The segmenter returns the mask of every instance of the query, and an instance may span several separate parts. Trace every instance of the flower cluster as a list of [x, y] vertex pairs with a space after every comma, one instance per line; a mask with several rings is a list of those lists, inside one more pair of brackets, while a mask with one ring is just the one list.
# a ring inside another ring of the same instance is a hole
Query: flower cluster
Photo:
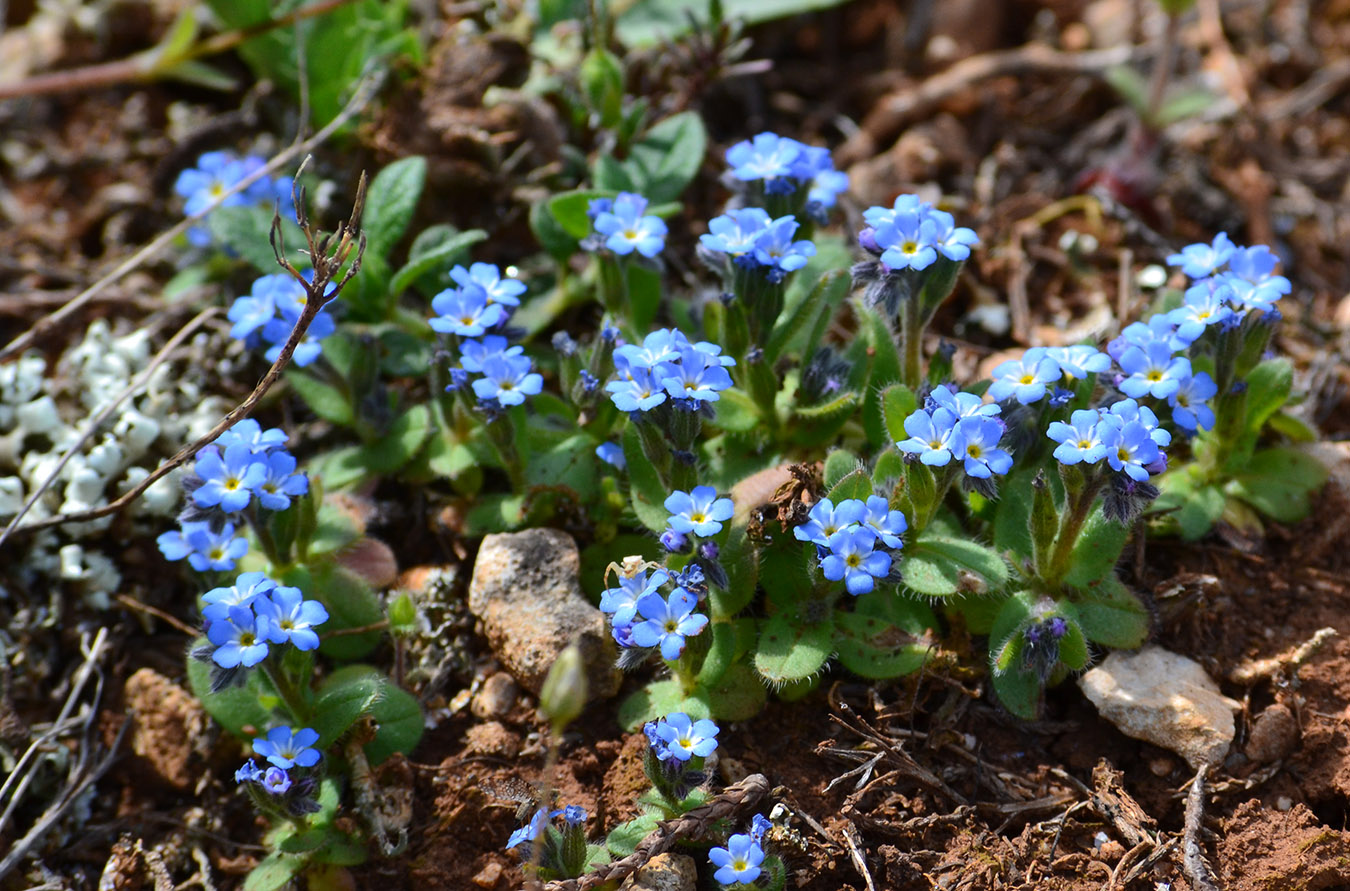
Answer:
[[[254, 281], [249, 294], [237, 297], [227, 314], [232, 324], [229, 334], [252, 349], [263, 343], [270, 345], [264, 356], [270, 362], [275, 362], [305, 307], [308, 297], [307, 289], [291, 275], [283, 273], [262, 276]], [[321, 341], [336, 331], [336, 322], [330, 313], [321, 310], [315, 316], [293, 354], [292, 361], [303, 368], [317, 359], [321, 351]], [[327, 289], [330, 293], [336, 287], [331, 282]], [[312, 277], [312, 271], [306, 271], [307, 277]]]
[[767, 211], [756, 207], [730, 210], [709, 222], [709, 233], [699, 236], [702, 249], [727, 257], [737, 267], [748, 270], [761, 270], [770, 281], [781, 281], [786, 274], [804, 267], [817, 250], [810, 240], [793, 240], [799, 226], [796, 218], [789, 214], [773, 220]]
[[849, 187], [848, 175], [835, 169], [830, 151], [824, 148], [808, 146], [796, 140], [765, 132], [731, 146], [725, 156], [733, 179], [745, 183], [759, 183], [768, 195], [798, 195], [804, 191], [807, 208], [813, 213], [834, 206], [838, 196]]
[[676, 329], [660, 329], [647, 335], [641, 345], [625, 344], [614, 350], [614, 362], [618, 378], [605, 386], [616, 408], [629, 413], [649, 412], [670, 399], [675, 407], [687, 411], [697, 411], [702, 404], [719, 401], [719, 391], [730, 388], [733, 382], [726, 368], [735, 364], [734, 358], [721, 355], [721, 347], [708, 342], [691, 343], [685, 335]]
[[[232, 152], [214, 151], [202, 154], [198, 159], [196, 167], [183, 170], [175, 180], [174, 191], [186, 200], [184, 211], [188, 217], [200, 212], [241, 181], [265, 166], [265, 160], [255, 156], [240, 158]], [[291, 200], [292, 182], [289, 177], [262, 177], [248, 187], [224, 200], [220, 206], [271, 205], [278, 203], [285, 204]], [[211, 244], [211, 235], [206, 229], [194, 226], [188, 230], [188, 240], [194, 245], [201, 247]]]
[[693, 720], [686, 713], [676, 712], [644, 725], [643, 731], [648, 740], [650, 750], [658, 761], [689, 762], [693, 757], [705, 758], [717, 748], [717, 736], [719, 729], [715, 722], [708, 719]]
[[[1178, 266], [1194, 282], [1186, 293], [1187, 304], [1200, 304], [1222, 289], [1222, 300], [1239, 316], [1252, 309], [1270, 311], [1281, 297], [1291, 292], [1291, 284], [1287, 278], [1273, 274], [1278, 261], [1267, 245], [1243, 247], [1234, 244], [1225, 233], [1221, 233], [1210, 243], [1191, 244], [1166, 259], [1169, 265]], [[1188, 313], [1184, 307], [1172, 312], [1178, 316], [1172, 320], [1179, 323]]]
[[586, 810], [578, 805], [568, 805], [562, 808], [550, 811], [544, 807], [536, 810], [527, 823], [512, 832], [505, 847], [508, 851], [524, 845], [520, 853], [525, 860], [530, 860], [532, 853], [531, 846], [546, 829], [550, 821], [562, 816], [566, 830], [580, 830], [588, 818]]
[[308, 493], [308, 477], [297, 469], [296, 459], [285, 450], [286, 433], [275, 428], [264, 431], [256, 420], [245, 419], [232, 426], [215, 441], [198, 452], [192, 473], [183, 479], [183, 486], [189, 497], [186, 509], [179, 516], [181, 529], [163, 533], [156, 541], [167, 560], [187, 559], [196, 571], [229, 571], [248, 549], [247, 539], [235, 535], [241, 513], [246, 519], [255, 516], [259, 510], [276, 511], [288, 509], [292, 498]]
[[469, 269], [456, 265], [449, 274], [458, 287], [443, 290], [432, 298], [432, 309], [438, 315], [429, 321], [430, 327], [437, 332], [465, 338], [483, 337], [488, 331], [499, 328], [508, 321], [514, 308], [520, 305], [519, 297], [525, 290], [524, 284], [512, 278], [502, 276], [497, 266], [484, 263], [473, 263]]
[[255, 754], [265, 759], [265, 764], [259, 765], [250, 757], [235, 773], [235, 781], [244, 788], [261, 790], [267, 798], [276, 800], [288, 812], [296, 817], [317, 811], [319, 807], [312, 795], [317, 781], [307, 769], [317, 765], [321, 757], [320, 752], [312, 747], [319, 739], [319, 733], [310, 727], [294, 731], [288, 725], [271, 728], [264, 738], [255, 738], [251, 744]]
[[614, 199], [602, 198], [591, 201], [588, 207], [588, 215], [592, 221], [594, 232], [587, 245], [602, 246], [618, 256], [628, 256], [635, 252], [649, 259], [654, 258], [664, 249], [668, 226], [658, 217], [645, 214], [649, 203], [643, 196], [622, 191]]
[[713, 847], [709, 852], [709, 862], [717, 868], [713, 878], [722, 886], [754, 883], [760, 876], [766, 855], [763, 846], [765, 833], [773, 826], [763, 815], [756, 814], [753, 818], [749, 833], [731, 835], [726, 847]]
[[891, 209], [875, 206], [863, 212], [867, 227], [859, 235], [859, 241], [867, 250], [877, 256], [887, 272], [910, 269], [920, 272], [935, 263], [940, 255], [954, 262], [963, 261], [969, 257], [971, 247], [980, 242], [973, 230], [956, 226], [952, 215], [920, 200], [917, 195], [905, 194], [897, 197]]
[[[681, 583], [683, 574], [675, 576], [665, 569], [657, 569], [649, 576], [646, 568], [627, 575], [620, 575], [618, 587], [606, 589], [602, 594], [600, 609], [611, 617], [612, 633], [616, 642], [623, 648], [659, 648], [663, 659], [677, 660], [683, 652], [687, 638], [700, 634], [708, 623], [708, 617], [696, 611], [701, 597], [693, 590]], [[661, 594], [661, 587], [671, 582], [675, 583], [668, 597]]]
[[994, 368], [988, 395], [998, 403], [1012, 398], [1022, 405], [1031, 405], [1046, 397], [1050, 385], [1058, 386], [1067, 378], [1082, 380], [1088, 375], [1108, 371], [1111, 366], [1111, 357], [1088, 344], [1054, 348], [1034, 347], [1025, 351], [1021, 358], [1003, 362]]
[[827, 497], [812, 507], [806, 522], [794, 528], [793, 534], [799, 541], [815, 543], [823, 576], [832, 581], [844, 580], [848, 593], [856, 596], [874, 590], [875, 579], [887, 577], [892, 567], [892, 552], [903, 547], [902, 536], [908, 527], [904, 513], [891, 509], [885, 497], [871, 496], [865, 502], [859, 499], [842, 500], [837, 506]]
[[661, 536], [662, 544], [671, 552], [682, 552], [687, 549], [689, 536], [706, 538], [717, 535], [723, 529], [723, 523], [734, 515], [734, 503], [728, 498], [718, 498], [715, 488], [708, 486], [695, 486], [691, 492], [676, 491], [666, 498], [664, 506], [671, 514], [666, 532]]
[[997, 404], [983, 402], [980, 397], [970, 393], [954, 392], [946, 387], [936, 387], [923, 407], [910, 414], [904, 422], [904, 429], [911, 437], [896, 444], [903, 453], [916, 456], [924, 464], [936, 467], [947, 466], [954, 458], [962, 462], [965, 475], [977, 479], [988, 479], [995, 474], [1004, 475], [1012, 468], [1012, 456], [998, 446], [1005, 429], [1003, 421], [997, 416], [1002, 411]]
[[1063, 465], [1093, 465], [1105, 459], [1112, 470], [1126, 475], [1138, 482], [1146, 481], [1150, 475], [1162, 472], [1166, 467], [1166, 456], [1162, 449], [1171, 443], [1171, 434], [1159, 425], [1157, 416], [1146, 406], [1140, 406], [1133, 398], [1116, 402], [1108, 408], [1089, 409], [1074, 411], [1068, 423], [1057, 421], [1049, 425], [1047, 436], [1058, 444], [1053, 456]]
[[268, 656], [269, 644], [282, 645], [289, 643], [303, 651], [316, 650], [320, 641], [314, 628], [330, 618], [325, 608], [319, 601], [305, 600], [299, 588], [279, 585], [259, 571], [240, 574], [232, 586], [214, 588], [203, 595], [207, 639], [211, 645], [208, 658], [223, 669], [252, 668]]
[[543, 379], [519, 345], [511, 346], [505, 333], [487, 333], [492, 330], [503, 331], [526, 286], [515, 279], [503, 276], [496, 265], [475, 262], [468, 270], [460, 265], [451, 270], [451, 277], [459, 287], [443, 291], [433, 298], [432, 307], [439, 315], [428, 322], [434, 331], [453, 336], [458, 348], [460, 365], [449, 369], [448, 393], [471, 388], [480, 406], [491, 413], [507, 406], [524, 404], [526, 396], [542, 393]]

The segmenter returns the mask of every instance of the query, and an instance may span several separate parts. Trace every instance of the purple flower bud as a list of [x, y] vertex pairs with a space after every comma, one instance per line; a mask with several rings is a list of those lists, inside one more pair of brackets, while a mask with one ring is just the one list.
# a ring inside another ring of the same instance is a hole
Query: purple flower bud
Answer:
[[579, 374], [579, 379], [582, 385], [583, 392], [589, 394], [593, 392], [598, 388], [600, 381], [595, 375], [591, 374], [588, 370], [582, 369]]
[[683, 553], [688, 549], [689, 543], [688, 537], [685, 534], [672, 529], [667, 529], [660, 537], [660, 543], [669, 553]]
[[469, 372], [462, 368], [449, 368], [449, 378], [450, 382], [445, 388], [446, 392], [455, 392], [462, 389], [468, 384]]
[[700, 545], [699, 552], [700, 557], [706, 561], [716, 561], [720, 555], [720, 550], [717, 544], [711, 541], [705, 541]]
[[858, 237], [859, 245], [865, 250], [874, 255], [879, 256], [883, 251], [876, 239], [875, 234], [875, 229], [869, 226], [865, 228], [858, 233]]
[[568, 358], [577, 352], [578, 346], [577, 342], [565, 331], [559, 331], [554, 334], [551, 342], [553, 347], [561, 355]]

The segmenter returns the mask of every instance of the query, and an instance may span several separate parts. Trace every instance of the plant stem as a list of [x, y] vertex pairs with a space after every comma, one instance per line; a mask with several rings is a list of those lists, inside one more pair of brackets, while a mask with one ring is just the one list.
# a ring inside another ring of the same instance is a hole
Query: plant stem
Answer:
[[1098, 473], [1091, 478], [1076, 495], [1072, 494], [1070, 509], [1062, 515], [1054, 546], [1045, 567], [1037, 567], [1038, 574], [1052, 589], [1059, 585], [1069, 568], [1068, 563], [1078, 539], [1099, 493], [1107, 481], [1106, 474]]
[[902, 380], [905, 386], [916, 392], [922, 380], [922, 340], [924, 325], [922, 309], [917, 288], [911, 288], [910, 293], [902, 300], [901, 315], [901, 336], [903, 355]]
[[291, 717], [299, 726], [306, 726], [310, 718], [310, 711], [300, 692], [285, 674], [284, 671], [280, 671], [274, 661], [273, 655], [269, 655], [261, 665], [263, 671], [280, 697]]

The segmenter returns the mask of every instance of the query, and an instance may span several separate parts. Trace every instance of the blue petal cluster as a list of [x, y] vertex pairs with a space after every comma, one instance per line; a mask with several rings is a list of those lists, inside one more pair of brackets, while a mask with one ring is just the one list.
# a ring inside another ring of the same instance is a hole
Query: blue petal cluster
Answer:
[[506, 323], [509, 319], [513, 308], [520, 304], [519, 296], [525, 292], [525, 285], [517, 280], [502, 276], [496, 265], [475, 262], [468, 270], [461, 266], [454, 267], [450, 274], [457, 287], [445, 289], [432, 298], [432, 309], [437, 315], [429, 321], [430, 327], [437, 332], [468, 338], [478, 338]]
[[892, 551], [903, 547], [902, 536], [908, 527], [906, 519], [901, 511], [891, 509], [885, 498], [873, 496], [865, 501], [858, 499], [846, 499], [836, 506], [828, 497], [813, 505], [806, 522], [794, 528], [793, 533], [798, 540], [815, 544], [821, 570], [826, 578], [832, 581], [844, 580], [848, 593], [856, 596], [874, 590], [875, 579], [887, 577], [892, 567]]
[[605, 248], [619, 256], [626, 256], [636, 252], [646, 258], [654, 258], [664, 249], [667, 230], [665, 222], [658, 217], [645, 214], [649, 202], [640, 195], [621, 191], [614, 199], [597, 199], [591, 202], [590, 209], [594, 231]]
[[693, 757], [704, 758], [711, 754], [717, 747], [716, 737], [720, 730], [714, 721], [707, 719], [693, 720], [686, 713], [676, 712], [644, 725], [643, 729], [653, 754], [661, 762], [689, 762]]
[[771, 279], [780, 280], [784, 274], [803, 268], [816, 252], [816, 246], [809, 240], [794, 240], [799, 226], [794, 215], [786, 215], [773, 220], [764, 209], [752, 207], [732, 210], [710, 221], [708, 234], [700, 235], [700, 244], [709, 251], [728, 257], [735, 265], [745, 269], [760, 269]]
[[833, 207], [839, 194], [847, 190], [849, 183], [848, 175], [836, 170], [830, 151], [824, 148], [808, 146], [793, 139], [766, 132], [732, 146], [725, 154], [732, 178], [745, 183], [760, 182], [767, 194], [790, 195], [806, 191], [806, 203], [821, 209]]
[[937, 387], [923, 408], [911, 413], [904, 422], [904, 430], [911, 437], [896, 444], [897, 448], [906, 454], [917, 455], [921, 463], [936, 467], [948, 465], [954, 458], [961, 461], [966, 476], [986, 480], [996, 474], [1004, 475], [1012, 468], [1012, 457], [1007, 451], [998, 447], [1006, 428], [1004, 422], [997, 416], [1001, 410], [997, 404], [987, 404], [974, 394], [954, 392], [945, 387]]
[[719, 391], [730, 388], [733, 382], [726, 368], [736, 363], [732, 357], [721, 355], [721, 347], [708, 342], [691, 343], [684, 334], [675, 329], [661, 329], [647, 335], [641, 345], [625, 344], [614, 350], [614, 363], [618, 378], [605, 386], [616, 408], [626, 412], [648, 412], [670, 399], [680, 408], [695, 410], [701, 404], [719, 401]]
[[[230, 334], [252, 350], [264, 343], [268, 345], [265, 356], [269, 362], [275, 362], [305, 307], [308, 295], [304, 286], [289, 274], [272, 274], [254, 280], [249, 294], [235, 298], [227, 315], [232, 324]], [[321, 341], [335, 332], [336, 323], [332, 315], [322, 309], [315, 316], [292, 356], [292, 361], [298, 366], [307, 366], [317, 359], [321, 352]], [[326, 290], [331, 293], [335, 286], [331, 282]], [[312, 271], [306, 270], [306, 277], [312, 277]]]
[[320, 642], [314, 628], [328, 620], [328, 614], [321, 602], [305, 599], [298, 588], [279, 585], [259, 571], [240, 574], [232, 586], [215, 588], [204, 595], [203, 617], [205, 621], [207, 638], [211, 645], [210, 659], [224, 669], [254, 667], [269, 654], [269, 644], [283, 645], [288, 643], [303, 651], [315, 650]]
[[686, 639], [702, 632], [709, 622], [707, 616], [697, 612], [701, 593], [679, 584], [674, 585], [668, 596], [661, 593], [661, 588], [675, 580], [667, 570], [659, 569], [649, 575], [645, 569], [619, 578], [619, 586], [602, 591], [600, 610], [610, 616], [613, 637], [620, 646], [626, 648], [659, 648], [663, 659], [677, 660], [684, 651]]
[[992, 373], [993, 382], [988, 391], [989, 397], [1000, 402], [1011, 398], [1023, 405], [1030, 405], [1046, 397], [1049, 386], [1063, 381], [1065, 377], [1082, 380], [1090, 373], [1100, 373], [1110, 369], [1112, 357], [1087, 344], [1054, 348], [1034, 347], [1026, 350], [1021, 358], [1006, 361], [995, 367]]
[[899, 195], [891, 208], [873, 206], [863, 213], [868, 227], [858, 237], [869, 250], [878, 255], [883, 266], [889, 271], [905, 269], [923, 270], [935, 263], [940, 255], [952, 261], [963, 261], [969, 257], [971, 247], [979, 244], [979, 239], [972, 229], [956, 226], [954, 216], [919, 199], [917, 195]]
[[1146, 406], [1140, 406], [1133, 398], [1119, 401], [1107, 408], [1078, 410], [1072, 413], [1069, 422], [1056, 421], [1050, 424], [1046, 435], [1058, 444], [1053, 455], [1060, 463], [1068, 465], [1082, 464], [1093, 465], [1105, 459], [1112, 470], [1124, 474], [1137, 482], [1146, 481], [1150, 475], [1162, 472], [1166, 467], [1166, 456], [1162, 449], [1171, 443], [1171, 435], [1159, 425], [1157, 416]]
[[428, 321], [433, 330], [456, 337], [460, 365], [449, 370], [450, 382], [446, 391], [471, 390], [482, 408], [490, 413], [503, 407], [523, 404], [526, 397], [542, 393], [543, 379], [519, 345], [511, 345], [504, 334], [487, 332], [503, 329], [525, 290], [524, 284], [512, 278], [503, 277], [498, 266], [475, 262], [469, 269], [457, 265], [449, 274], [459, 287], [443, 291], [432, 299], [432, 307], [439, 315]]
[[307, 769], [315, 766], [321, 758], [320, 752], [312, 747], [319, 739], [319, 732], [309, 727], [296, 731], [287, 725], [271, 728], [263, 738], [255, 738], [252, 742], [253, 753], [264, 758], [265, 762], [261, 767], [251, 757], [235, 772], [235, 780], [240, 785], [256, 784], [271, 796], [285, 799], [286, 808], [297, 816], [316, 811], [319, 807], [311, 794], [316, 786], [316, 778], [310, 775]]
[[1224, 288], [1224, 299], [1239, 316], [1252, 309], [1269, 311], [1281, 297], [1291, 292], [1291, 284], [1287, 278], [1274, 274], [1278, 260], [1267, 245], [1243, 247], [1234, 244], [1225, 233], [1221, 233], [1210, 243], [1192, 244], [1167, 258], [1168, 265], [1177, 266], [1194, 282], [1186, 293], [1187, 303]]
[[[251, 156], [241, 158], [230, 151], [213, 151], [202, 154], [197, 160], [196, 167], [183, 170], [175, 180], [174, 191], [185, 200], [184, 213], [189, 216], [200, 212], [245, 178], [265, 166], [266, 162], [261, 157]], [[288, 177], [262, 177], [244, 190], [224, 200], [220, 206], [271, 205], [280, 204], [291, 206], [292, 180]], [[201, 247], [210, 245], [211, 233], [205, 228], [194, 226], [188, 230], [187, 236], [191, 244]]]
[[709, 852], [709, 861], [717, 868], [713, 878], [723, 886], [754, 883], [762, 872], [761, 865], [765, 858], [765, 853], [760, 843], [748, 834], [734, 834], [728, 840], [727, 847], [712, 847]]

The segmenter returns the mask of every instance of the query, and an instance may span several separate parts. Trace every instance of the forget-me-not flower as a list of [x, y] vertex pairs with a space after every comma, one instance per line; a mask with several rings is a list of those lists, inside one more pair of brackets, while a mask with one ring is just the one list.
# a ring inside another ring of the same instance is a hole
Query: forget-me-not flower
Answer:
[[647, 258], [653, 258], [663, 250], [667, 231], [666, 223], [656, 216], [644, 215], [649, 202], [640, 195], [624, 192], [616, 196], [609, 210], [598, 215], [595, 219], [593, 225], [596, 232], [607, 237], [603, 245], [617, 255], [624, 256], [636, 252]]
[[874, 495], [868, 498], [865, 503], [866, 511], [863, 521], [877, 536], [886, 547], [897, 549], [904, 545], [900, 537], [907, 529], [907, 521], [902, 511], [891, 509], [888, 501], [883, 497]]
[[829, 540], [829, 553], [821, 560], [820, 567], [825, 578], [833, 581], [844, 580], [848, 593], [855, 596], [872, 591], [875, 578], [885, 577], [891, 569], [892, 559], [888, 553], [875, 550], [877, 535], [870, 527], [861, 526], [838, 530]]
[[666, 749], [675, 760], [688, 762], [693, 756], [706, 757], [718, 747], [716, 738], [719, 729], [715, 722], [705, 719], [694, 721], [685, 713], [671, 713], [656, 724], [655, 732], [663, 742]]
[[212, 652], [212, 660], [222, 668], [251, 667], [262, 661], [268, 654], [266, 619], [257, 618], [248, 607], [232, 606], [224, 618], [212, 621], [207, 629], [208, 640], [216, 647]]
[[856, 526], [864, 522], [867, 510], [866, 505], [859, 499], [844, 499], [837, 506], [828, 498], [823, 498], [810, 509], [807, 521], [795, 527], [793, 533], [797, 540], [814, 543], [820, 547], [828, 547], [830, 540], [834, 534], [843, 529]]
[[1180, 253], [1167, 256], [1168, 265], [1181, 267], [1183, 273], [1195, 280], [1212, 275], [1228, 263], [1236, 247], [1224, 232], [1220, 232], [1211, 243], [1196, 243], [1184, 247]]
[[255, 457], [248, 447], [242, 444], [234, 444], [226, 448], [223, 456], [215, 446], [208, 446], [199, 451], [193, 469], [204, 481], [192, 494], [193, 502], [199, 507], [206, 508], [218, 506], [227, 513], [242, 511], [252, 499], [253, 490], [267, 478], [267, 466]]
[[1173, 355], [1166, 343], [1154, 340], [1146, 348], [1132, 347], [1126, 350], [1118, 360], [1122, 369], [1128, 376], [1117, 385], [1126, 396], [1137, 399], [1148, 395], [1165, 400], [1179, 389], [1181, 381], [1191, 376], [1191, 365], [1187, 358]]
[[918, 410], [910, 414], [904, 422], [904, 429], [911, 437], [896, 444], [899, 450], [908, 454], [917, 454], [922, 463], [932, 466], [945, 466], [952, 459], [953, 437], [958, 418], [954, 412], [946, 408], [938, 407], [932, 411]]
[[638, 612], [644, 621], [634, 623], [631, 627], [633, 640], [641, 647], [659, 647], [663, 658], [669, 660], [678, 659], [683, 651], [686, 638], [699, 634], [708, 623], [707, 617], [694, 611], [697, 605], [697, 598], [691, 593], [681, 588], [675, 588], [667, 599], [655, 592], [644, 595], [637, 603]]
[[1055, 459], [1066, 466], [1082, 463], [1095, 464], [1105, 456], [1107, 446], [1102, 442], [1098, 427], [1101, 413], [1093, 408], [1073, 411], [1069, 422], [1055, 421], [1050, 424], [1047, 433], [1047, 437], [1059, 444], [1053, 452]]
[[716, 490], [710, 486], [696, 486], [691, 492], [675, 491], [665, 499], [664, 506], [671, 514], [667, 524], [670, 528], [683, 533], [690, 533], [703, 537], [715, 535], [723, 529], [723, 523], [734, 515], [734, 506], [731, 498], [718, 498]]
[[1217, 385], [1207, 372], [1199, 372], [1183, 381], [1181, 385], [1167, 400], [1173, 409], [1172, 417], [1177, 426], [1187, 431], [1208, 430], [1214, 426], [1215, 414], [1206, 402], [1217, 394]]
[[1023, 405], [1031, 405], [1046, 396], [1046, 385], [1057, 382], [1062, 376], [1061, 368], [1044, 347], [1033, 347], [1025, 351], [1021, 358], [1006, 361], [995, 367], [992, 373], [993, 381], [987, 392], [992, 399], [1000, 402], [1012, 397]]
[[649, 594], [658, 593], [661, 586], [670, 580], [670, 573], [663, 569], [658, 569], [649, 577], [645, 570], [631, 576], [620, 576], [618, 587], [605, 589], [602, 593], [599, 608], [602, 612], [611, 615], [611, 622], [616, 627], [631, 625], [637, 612], [637, 604], [640, 599]]
[[252, 742], [252, 750], [277, 768], [288, 769], [297, 765], [304, 767], [313, 767], [320, 759], [320, 752], [311, 747], [319, 740], [319, 733], [311, 728], [303, 728], [294, 732], [291, 727], [285, 725], [272, 728], [268, 731], [265, 738], [255, 738]]
[[494, 399], [503, 406], [523, 404], [526, 395], [536, 395], [542, 391], [542, 376], [531, 371], [532, 366], [528, 358], [523, 356], [514, 357], [496, 356], [485, 361], [482, 366], [483, 378], [473, 381], [472, 386], [475, 393], [480, 400]]
[[320, 641], [313, 627], [327, 621], [329, 616], [323, 604], [316, 600], [305, 600], [299, 587], [278, 586], [266, 596], [258, 598], [253, 605], [257, 616], [267, 619], [267, 637], [269, 642], [280, 644], [289, 642], [303, 651], [317, 649]]
[[755, 883], [762, 871], [761, 866], [765, 857], [764, 849], [747, 834], [734, 834], [728, 840], [727, 847], [712, 847], [709, 852], [709, 861], [718, 868], [714, 874], [714, 879], [723, 885]]
[[996, 418], [975, 416], [957, 420], [952, 441], [953, 454], [962, 461], [967, 476], [986, 479], [995, 474], [1005, 474], [1011, 469], [1012, 459], [1008, 452], [997, 447], [1004, 430], [1004, 424]]
[[464, 289], [472, 285], [482, 290], [486, 296], [489, 303], [495, 303], [511, 306], [518, 306], [520, 302], [519, 296], [527, 290], [525, 284], [515, 279], [502, 276], [498, 267], [494, 264], [482, 263], [474, 263], [466, 270], [463, 266], [457, 265], [450, 270], [450, 278]]
[[434, 331], [472, 338], [481, 337], [489, 330], [505, 321], [506, 315], [501, 303], [489, 303], [486, 291], [474, 284], [459, 288], [444, 290], [432, 299], [432, 310], [438, 314], [428, 322]]

